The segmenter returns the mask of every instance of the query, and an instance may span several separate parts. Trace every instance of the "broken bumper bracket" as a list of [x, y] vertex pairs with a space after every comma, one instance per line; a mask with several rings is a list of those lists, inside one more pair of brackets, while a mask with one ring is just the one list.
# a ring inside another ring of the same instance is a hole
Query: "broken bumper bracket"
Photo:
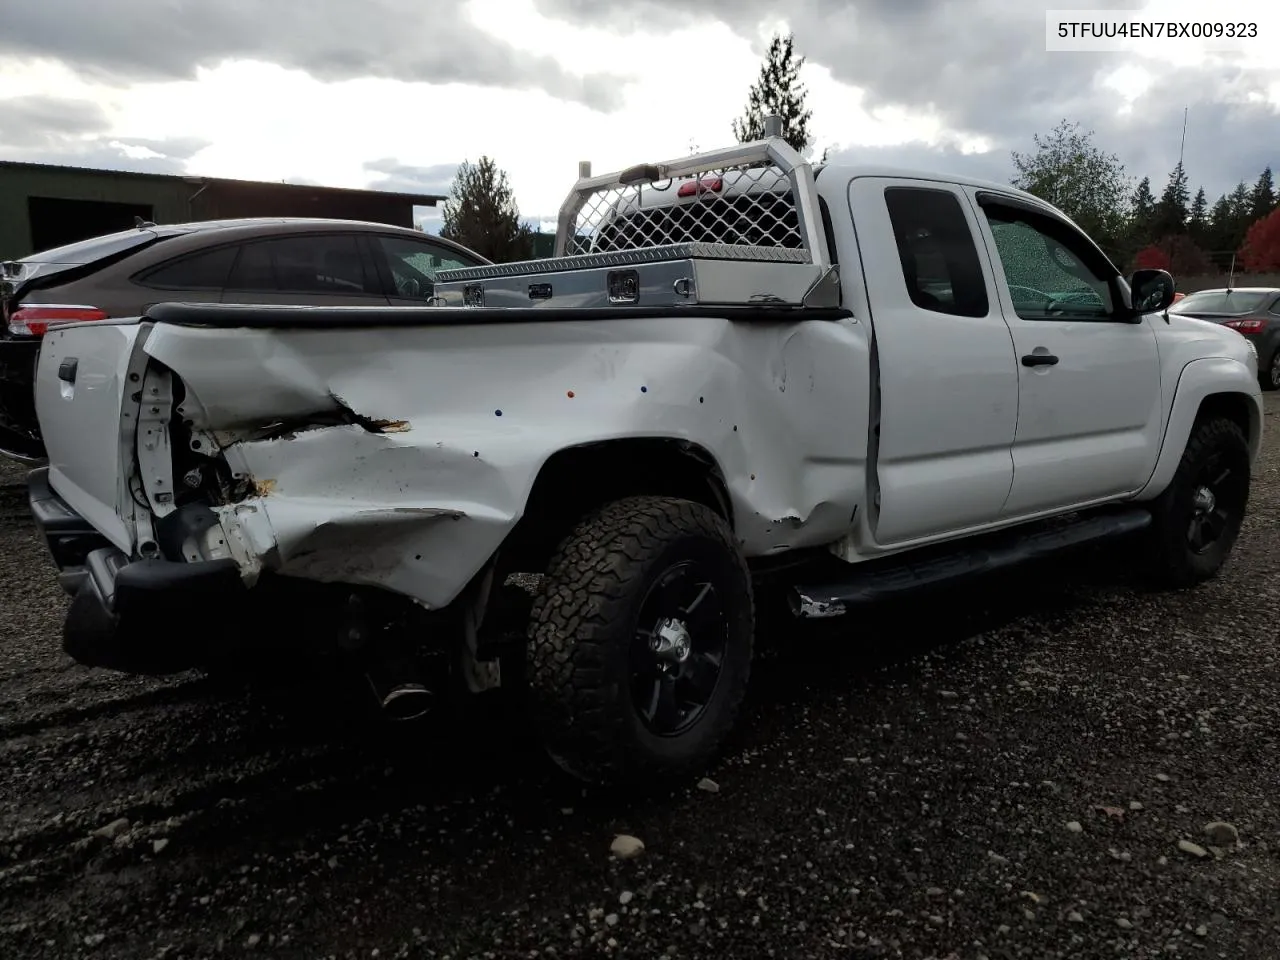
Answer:
[[30, 512], [58, 567], [63, 588], [74, 597], [64, 624], [63, 649], [80, 663], [142, 673], [176, 672], [205, 664], [235, 630], [249, 594], [233, 558], [190, 563], [160, 559], [133, 560], [112, 545], [50, 487], [47, 468], [39, 468], [28, 476]]

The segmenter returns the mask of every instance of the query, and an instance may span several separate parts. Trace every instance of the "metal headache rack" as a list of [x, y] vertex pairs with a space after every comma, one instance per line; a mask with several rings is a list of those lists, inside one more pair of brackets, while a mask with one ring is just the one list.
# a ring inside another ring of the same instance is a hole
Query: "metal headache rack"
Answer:
[[826, 248], [811, 167], [780, 135], [780, 119], [766, 118], [766, 139], [657, 164], [642, 164], [623, 171], [592, 177], [589, 163], [580, 163], [580, 177], [560, 211], [554, 258], [448, 270], [437, 273], [433, 302], [439, 306], [589, 308], [624, 306], [724, 305], [835, 306], [839, 304], [839, 280]]

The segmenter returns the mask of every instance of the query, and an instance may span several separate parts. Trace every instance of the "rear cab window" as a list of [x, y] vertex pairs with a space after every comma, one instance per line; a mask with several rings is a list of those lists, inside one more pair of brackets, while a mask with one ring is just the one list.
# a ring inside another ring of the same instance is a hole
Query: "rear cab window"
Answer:
[[939, 313], [969, 317], [986, 317], [990, 310], [986, 285], [975, 240], [957, 196], [950, 191], [932, 188], [891, 186], [885, 189], [884, 195], [897, 246], [903, 278], [912, 303], [919, 308]]

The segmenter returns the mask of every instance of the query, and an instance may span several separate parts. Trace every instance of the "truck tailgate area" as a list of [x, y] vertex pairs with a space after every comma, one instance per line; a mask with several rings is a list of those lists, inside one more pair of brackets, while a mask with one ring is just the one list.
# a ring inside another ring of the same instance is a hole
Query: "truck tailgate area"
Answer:
[[141, 372], [148, 360], [140, 347], [149, 328], [135, 321], [99, 322], [51, 329], [43, 341], [37, 370], [35, 399], [38, 416], [47, 440], [49, 483], [53, 490], [109, 540], [126, 553], [132, 552], [134, 532], [122, 518], [133, 513], [122, 508], [130, 494], [126, 487], [135, 436], [136, 411], [141, 397]]

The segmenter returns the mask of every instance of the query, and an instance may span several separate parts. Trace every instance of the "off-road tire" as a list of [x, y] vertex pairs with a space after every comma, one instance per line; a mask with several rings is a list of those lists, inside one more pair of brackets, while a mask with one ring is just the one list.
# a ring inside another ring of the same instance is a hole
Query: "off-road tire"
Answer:
[[1280, 347], [1268, 358], [1266, 363], [1260, 365], [1258, 380], [1261, 389], [1266, 392], [1274, 391], [1280, 388], [1280, 383], [1274, 378], [1280, 358]]
[[[1215, 577], [1229, 556], [1240, 531], [1247, 503], [1250, 468], [1248, 443], [1241, 428], [1228, 418], [1202, 418], [1194, 425], [1176, 472], [1168, 487], [1151, 505], [1153, 521], [1148, 542], [1151, 577], [1158, 586], [1176, 589], [1187, 588]], [[1192, 549], [1187, 537], [1199, 475], [1210, 458], [1220, 453], [1232, 470], [1241, 473], [1245, 485], [1242, 502], [1232, 510], [1223, 532], [1204, 553], [1197, 553]]]
[[[527, 693], [545, 750], [557, 765], [579, 779], [606, 786], [642, 780], [650, 781], [693, 773], [709, 761], [733, 726], [748, 683], [752, 656], [754, 618], [751, 576], [726, 521], [706, 506], [686, 500], [637, 496], [608, 504], [579, 522], [553, 556], [545, 584], [534, 604], [529, 627]], [[708, 565], [722, 591], [727, 640], [716, 687], [694, 726], [674, 736], [655, 736], [639, 718], [629, 683], [629, 651], [637, 631], [641, 605], [649, 589], [671, 566], [690, 558]]]

